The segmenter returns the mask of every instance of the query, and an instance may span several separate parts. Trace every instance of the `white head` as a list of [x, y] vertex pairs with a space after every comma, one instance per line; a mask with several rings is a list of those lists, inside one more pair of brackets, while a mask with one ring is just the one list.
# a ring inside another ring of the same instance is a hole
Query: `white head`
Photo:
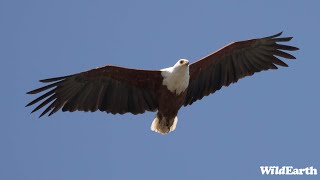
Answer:
[[185, 59], [180, 59], [172, 68], [172, 72], [185, 71], [189, 71], [189, 61]]
[[187, 67], [189, 65], [189, 61], [186, 59], [181, 59], [173, 66], [176, 67]]
[[180, 59], [173, 67], [165, 68], [166, 69], [161, 69], [161, 74], [164, 79], [163, 80], [163, 85], [166, 85], [168, 89], [172, 92], [174, 92], [177, 94], [179, 94], [184, 91], [188, 87], [189, 81], [189, 61], [185, 59]]

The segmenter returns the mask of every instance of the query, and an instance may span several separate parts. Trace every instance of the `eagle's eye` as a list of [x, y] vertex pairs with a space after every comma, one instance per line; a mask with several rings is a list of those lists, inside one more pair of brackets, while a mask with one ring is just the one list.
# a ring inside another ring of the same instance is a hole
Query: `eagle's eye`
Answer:
[[185, 61], [181, 60], [179, 62], [180, 64], [184, 64], [182, 63]]

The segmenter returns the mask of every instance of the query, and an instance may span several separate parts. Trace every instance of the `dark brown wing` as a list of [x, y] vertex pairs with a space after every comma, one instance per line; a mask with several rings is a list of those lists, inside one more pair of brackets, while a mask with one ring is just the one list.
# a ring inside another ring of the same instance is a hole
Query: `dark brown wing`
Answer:
[[282, 34], [282, 32], [275, 35], [263, 38], [244, 41], [234, 42], [207, 56], [195, 62], [190, 65], [190, 80], [187, 94], [184, 106], [190, 105], [197, 100], [199, 100], [218, 90], [220, 90], [222, 86], [227, 86], [238, 81], [240, 79], [246, 76], [250, 76], [257, 72], [270, 69], [277, 69], [276, 65], [288, 67], [288, 65], [276, 57], [276, 56], [289, 59], [295, 59], [295, 57], [281, 50], [293, 51], [298, 50], [298, 48], [277, 43], [290, 41], [292, 37], [277, 38]]
[[68, 111], [72, 112], [77, 110], [82, 111], [89, 111], [93, 112], [99, 110], [114, 114], [118, 113], [121, 114], [129, 112], [134, 114], [143, 113], [146, 111], [156, 111], [158, 107], [158, 104], [156, 96], [156, 90], [161, 85], [162, 79], [160, 71], [143, 70], [131, 69], [113, 66], [106, 66], [104, 67], [95, 69], [73, 75], [48, 79], [39, 81], [45, 83], [50, 83], [49, 85], [36, 89], [27, 93], [28, 94], [36, 94], [51, 89], [51, 90], [29, 103], [27, 106], [32, 105], [45, 99], [42, 103], [35, 108], [32, 112], [36, 111], [48, 104], [50, 104], [43, 112], [40, 117], [49, 112], [50, 110], [49, 116], [56, 112], [62, 107], [62, 111]]

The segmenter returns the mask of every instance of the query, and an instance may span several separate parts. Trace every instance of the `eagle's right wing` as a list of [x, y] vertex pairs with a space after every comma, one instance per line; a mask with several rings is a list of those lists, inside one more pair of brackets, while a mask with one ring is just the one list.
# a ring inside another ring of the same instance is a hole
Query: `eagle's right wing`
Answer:
[[250, 76], [257, 72], [270, 69], [278, 69], [275, 65], [284, 66], [288, 66], [284, 62], [277, 58], [276, 56], [289, 59], [296, 59], [291, 55], [281, 50], [294, 51], [299, 49], [295, 47], [286, 45], [278, 44], [278, 42], [285, 42], [290, 41], [293, 37], [288, 37], [278, 38], [282, 33], [277, 34], [269, 37], [236, 42], [232, 43], [209, 55], [193, 63], [189, 66], [190, 72], [190, 77], [189, 86], [187, 90], [187, 94], [184, 106], [190, 105], [194, 102], [222, 88], [222, 86], [227, 86], [238, 81], [240, 79], [246, 76]]
[[129, 112], [133, 114], [143, 113], [146, 111], [156, 111], [158, 107], [158, 103], [156, 97], [156, 91], [162, 82], [161, 71], [131, 69], [109, 65], [104, 67], [91, 70], [72, 75], [41, 80], [39, 81], [45, 83], [50, 83], [49, 85], [36, 89], [27, 93], [28, 94], [36, 94], [51, 89], [51, 90], [29, 103], [27, 106], [33, 105], [44, 99], [46, 99], [31, 112], [34, 112], [40, 109], [46, 105], [50, 104], [42, 113], [40, 117], [44, 115], [50, 111], [49, 116], [56, 112], [62, 107], [62, 111], [89, 111], [93, 112], [99, 110], [114, 114], [118, 113], [121, 114]]

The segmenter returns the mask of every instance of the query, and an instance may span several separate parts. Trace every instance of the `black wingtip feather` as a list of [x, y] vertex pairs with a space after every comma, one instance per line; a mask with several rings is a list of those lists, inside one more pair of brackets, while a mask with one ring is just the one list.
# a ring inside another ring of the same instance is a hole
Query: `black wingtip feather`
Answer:
[[54, 87], [60, 84], [62, 81], [58, 81], [58, 82], [53, 83], [46, 86], [41, 87], [31, 91], [27, 92], [27, 94], [37, 94], [38, 93]]
[[273, 53], [274, 55], [289, 59], [297, 59], [292, 55], [291, 54], [278, 50], [274, 50]]
[[54, 89], [46, 93], [32, 101], [26, 105], [26, 107], [34, 104], [51, 95], [54, 94], [57, 88]]
[[280, 32], [274, 35], [267, 37], [268, 38], [272, 38], [270, 39], [281, 36], [283, 32], [283, 31]]
[[43, 111], [39, 117], [39, 118], [46, 114], [47, 113], [53, 108], [55, 103], [57, 102], [55, 101], [53, 102]]
[[57, 81], [65, 79], [71, 76], [61, 76], [63, 77], [58, 77], [45, 79], [39, 80], [40, 82], [45, 83]]
[[50, 116], [56, 112], [53, 110], [47, 115]]
[[288, 64], [284, 63], [283, 67], [289, 67]]
[[282, 37], [280, 38], [274, 38], [273, 40], [276, 42], [286, 42], [290, 41], [293, 37]]
[[37, 118], [41, 118], [44, 114], [43, 113]]
[[278, 69], [278, 67], [271, 63], [270, 65], [270, 69]]
[[294, 51], [299, 50], [299, 48], [292, 46], [285, 45], [281, 44], [276, 44], [273, 46], [277, 49], [290, 51]]

